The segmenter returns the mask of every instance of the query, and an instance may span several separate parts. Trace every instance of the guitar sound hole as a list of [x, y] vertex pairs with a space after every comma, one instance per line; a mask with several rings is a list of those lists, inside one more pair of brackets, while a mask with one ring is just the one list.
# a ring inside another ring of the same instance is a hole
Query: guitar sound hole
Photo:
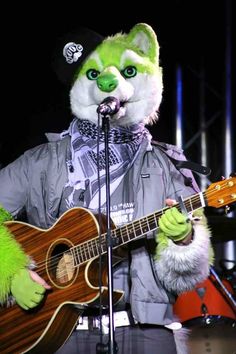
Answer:
[[49, 272], [53, 279], [53, 282], [59, 285], [64, 284], [70, 282], [73, 277], [75, 270], [73, 262], [73, 258], [70, 252], [69, 253], [69, 249], [68, 245], [62, 244], [57, 244], [53, 250], [50, 257], [50, 272]]

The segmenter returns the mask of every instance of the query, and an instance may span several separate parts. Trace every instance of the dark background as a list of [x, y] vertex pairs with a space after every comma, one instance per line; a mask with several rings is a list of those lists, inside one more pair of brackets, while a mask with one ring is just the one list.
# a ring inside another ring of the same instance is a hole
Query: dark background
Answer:
[[[154, 139], [175, 144], [176, 90], [175, 86], [177, 65], [183, 70], [183, 125], [184, 149], [187, 157], [196, 162], [201, 162], [200, 131], [200, 112], [204, 109], [207, 128], [203, 129], [206, 133], [207, 141], [207, 165], [212, 171], [208, 179], [208, 184], [220, 180], [225, 173], [225, 156], [230, 153], [223, 148], [225, 143], [226, 59], [226, 30], [232, 22], [230, 46], [232, 50], [231, 60], [232, 64], [231, 85], [232, 93], [232, 154], [232, 164], [235, 172], [235, 121], [235, 54], [232, 49], [236, 42], [234, 27], [234, 9], [235, 1], [227, 0], [162, 0], [157, 2], [154, 0], [136, 3], [116, 1], [104, 2], [78, 2], [71, 1], [54, 3], [50, 2], [5, 3], [1, 10], [1, 91], [3, 96], [2, 103], [0, 147], [0, 167], [5, 166], [29, 148], [46, 141], [44, 132], [60, 132], [68, 127], [71, 120], [68, 91], [58, 80], [51, 66], [51, 55], [57, 38], [79, 25], [86, 26], [106, 36], [122, 31], [127, 32], [138, 22], [145, 22], [152, 26], [157, 35], [161, 49], [160, 55], [164, 76], [164, 94], [159, 116], [159, 122], [150, 128]], [[206, 208], [210, 225], [213, 231], [213, 241], [216, 251], [216, 259], [221, 260], [224, 255], [223, 241], [235, 239], [236, 231], [235, 218], [224, 217], [224, 209], [216, 209]], [[226, 10], [231, 4], [231, 8], [227, 17]]]
[[[68, 91], [57, 79], [51, 66], [51, 53], [57, 37], [78, 25], [84, 25], [106, 36], [122, 31], [127, 32], [138, 22], [145, 22], [151, 25], [156, 31], [161, 48], [160, 56], [164, 74], [164, 96], [160, 111], [160, 118], [158, 123], [150, 129], [155, 139], [175, 144], [175, 78], [177, 64], [182, 68], [183, 78], [184, 127], [183, 132], [187, 158], [200, 163], [200, 139], [196, 138], [190, 146], [189, 142], [200, 130], [199, 114], [203, 104], [200, 100], [200, 83], [204, 82], [204, 99], [205, 119], [209, 124], [206, 130], [208, 143], [207, 151], [208, 165], [212, 169], [211, 181], [218, 180], [224, 173], [225, 76], [226, 24], [226, 7], [231, 1], [200, 1], [168, 0], [156, 2], [148, 2], [137, 4], [115, 2], [92, 4], [69, 2], [54, 5], [49, 3], [32, 3], [24, 7], [21, 2], [18, 6], [10, 4], [8, 9], [2, 12], [2, 19], [7, 23], [2, 30], [2, 90], [3, 94], [2, 107], [2, 125], [0, 147], [0, 162], [3, 167], [18, 156], [25, 150], [45, 141], [44, 133], [48, 131], [58, 132], [67, 128], [71, 119], [69, 105]], [[233, 102], [232, 115], [235, 123], [235, 107]], [[234, 58], [232, 57], [233, 78], [235, 74]], [[232, 95], [235, 96], [234, 83], [232, 79]], [[234, 32], [232, 28], [232, 46], [235, 41]], [[203, 69], [205, 74], [204, 80], [200, 80]], [[233, 18], [233, 9], [231, 9], [231, 21]]]

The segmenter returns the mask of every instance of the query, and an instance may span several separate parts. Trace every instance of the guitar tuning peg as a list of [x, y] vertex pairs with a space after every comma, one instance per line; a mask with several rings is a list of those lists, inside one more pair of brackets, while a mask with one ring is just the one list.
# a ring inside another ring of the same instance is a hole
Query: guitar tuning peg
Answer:
[[225, 180], [226, 178], [223, 176], [221, 176], [221, 180]]
[[227, 204], [224, 209], [226, 210], [224, 210], [226, 215], [229, 213], [231, 208], [230, 208]]

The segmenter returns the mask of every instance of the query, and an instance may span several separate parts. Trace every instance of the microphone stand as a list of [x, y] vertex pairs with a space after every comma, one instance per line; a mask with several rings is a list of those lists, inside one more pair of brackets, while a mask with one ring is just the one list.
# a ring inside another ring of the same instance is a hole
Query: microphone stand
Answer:
[[99, 344], [97, 347], [97, 353], [115, 354], [119, 352], [115, 340], [114, 320], [113, 307], [113, 282], [112, 259], [112, 253], [113, 243], [111, 235], [111, 229], [110, 206], [110, 182], [109, 159], [109, 142], [108, 142], [110, 126], [110, 115], [106, 113], [100, 113], [102, 117], [102, 129], [104, 132], [105, 156], [105, 161], [106, 183], [106, 212], [107, 242], [107, 259], [108, 281], [108, 294], [109, 316], [109, 336], [108, 345], [103, 345]]

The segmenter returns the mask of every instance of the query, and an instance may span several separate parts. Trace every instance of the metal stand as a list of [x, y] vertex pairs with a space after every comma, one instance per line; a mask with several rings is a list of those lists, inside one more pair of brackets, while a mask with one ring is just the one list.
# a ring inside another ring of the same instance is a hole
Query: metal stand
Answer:
[[112, 259], [112, 245], [111, 229], [110, 206], [110, 182], [109, 159], [109, 145], [108, 140], [110, 125], [110, 115], [106, 114], [102, 116], [102, 130], [104, 131], [105, 143], [105, 158], [106, 180], [106, 214], [107, 236], [107, 259], [108, 281], [109, 317], [109, 339], [108, 344], [98, 343], [96, 349], [97, 354], [103, 354], [101, 353], [108, 354], [114, 354], [118, 353], [118, 349], [117, 345], [115, 341], [114, 320], [113, 309], [113, 282]]

